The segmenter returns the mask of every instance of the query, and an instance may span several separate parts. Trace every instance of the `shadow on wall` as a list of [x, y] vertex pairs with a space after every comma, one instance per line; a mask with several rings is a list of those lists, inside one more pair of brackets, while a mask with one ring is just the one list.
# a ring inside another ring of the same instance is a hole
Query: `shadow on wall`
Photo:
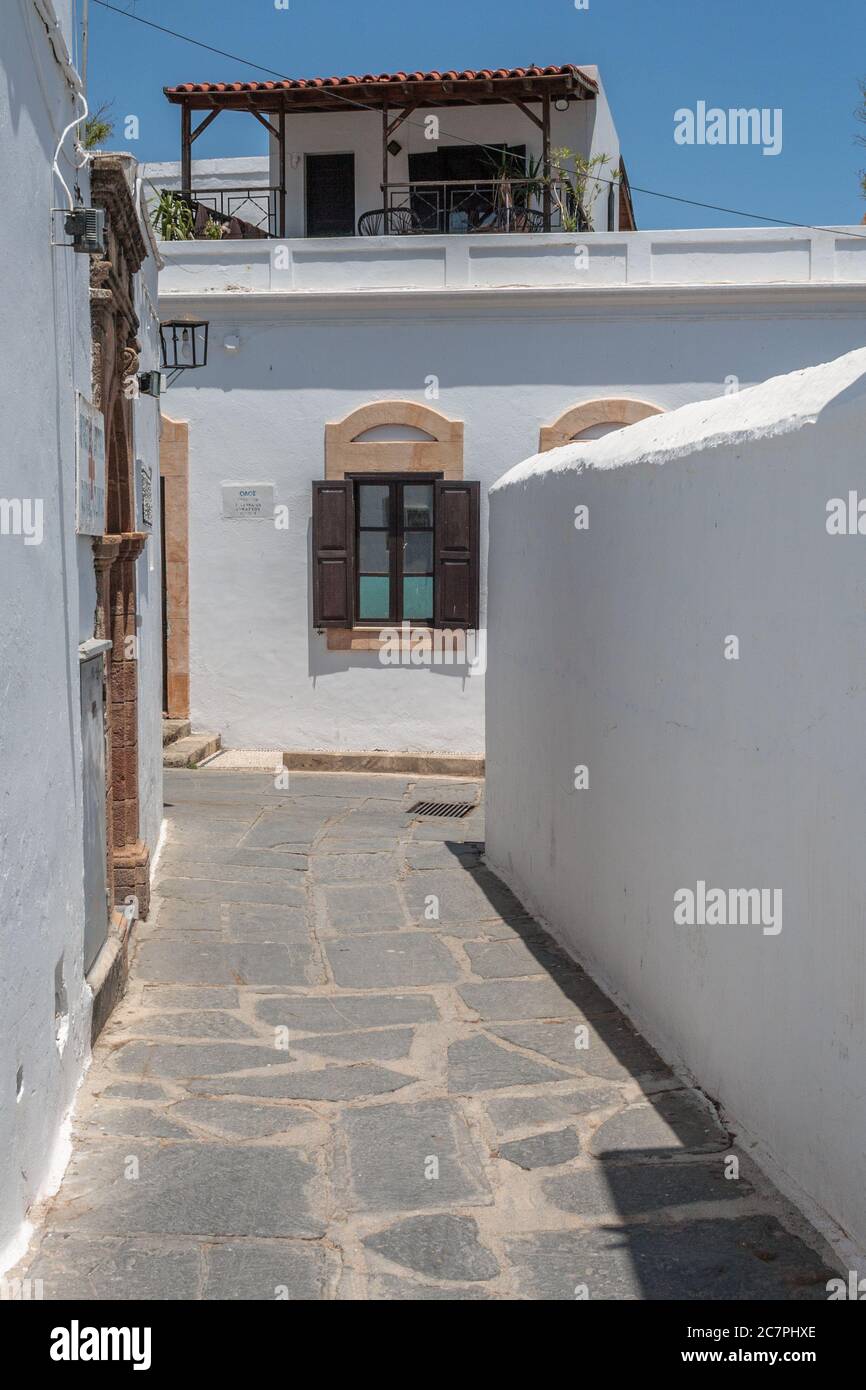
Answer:
[[[486, 653], [483, 643], [475, 634], [467, 634], [466, 660], [433, 664], [428, 660], [413, 660], [411, 651], [398, 651], [393, 643], [387, 651], [369, 651], [329, 649], [327, 642], [327, 630], [318, 631], [313, 625], [312, 577], [313, 573], [312, 520], [307, 524], [307, 600], [308, 674], [315, 684], [318, 677], [356, 670], [377, 670], [386, 675], [395, 669], [414, 670], [418, 675], [423, 669], [427, 674], [459, 680], [464, 686], [482, 676]], [[476, 655], [482, 670], [474, 669], [472, 663]], [[388, 628], [389, 633], [398, 629]]]

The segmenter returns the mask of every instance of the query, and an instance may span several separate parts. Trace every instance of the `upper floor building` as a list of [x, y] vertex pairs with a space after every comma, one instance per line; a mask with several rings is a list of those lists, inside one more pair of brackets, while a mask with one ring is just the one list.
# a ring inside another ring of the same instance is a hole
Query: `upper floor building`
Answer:
[[[156, 187], [182, 193], [193, 218], [186, 234], [209, 239], [293, 238], [425, 233], [617, 231], [634, 229], [634, 215], [617, 132], [597, 68], [569, 65], [473, 71], [421, 72], [224, 84], [186, 84], [164, 89], [168, 100], [181, 110], [181, 158], [178, 166], [158, 166], [153, 170]], [[236, 173], [226, 177], [224, 160], [197, 166], [194, 156], [196, 140], [224, 111], [243, 111], [267, 129], [270, 150], [265, 160], [239, 162]]]

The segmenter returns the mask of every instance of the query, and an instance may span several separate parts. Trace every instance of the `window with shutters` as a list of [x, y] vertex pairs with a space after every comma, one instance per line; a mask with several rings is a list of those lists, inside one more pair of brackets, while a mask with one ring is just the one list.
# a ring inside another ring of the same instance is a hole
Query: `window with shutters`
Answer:
[[479, 590], [479, 484], [412, 472], [408, 474], [366, 474], [313, 483], [314, 627], [379, 628], [409, 624], [420, 627], [475, 628], [478, 624]]

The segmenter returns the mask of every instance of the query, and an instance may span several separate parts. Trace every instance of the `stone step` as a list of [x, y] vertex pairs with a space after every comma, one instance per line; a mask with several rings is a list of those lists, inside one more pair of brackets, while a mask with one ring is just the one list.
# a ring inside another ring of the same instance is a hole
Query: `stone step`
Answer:
[[196, 733], [177, 739], [164, 749], [163, 760], [164, 767], [175, 768], [194, 768], [221, 748], [221, 738], [219, 734], [203, 733]]
[[191, 726], [189, 720], [163, 718], [162, 725], [162, 738], [164, 747], [180, 739], [188, 736], [191, 732]]

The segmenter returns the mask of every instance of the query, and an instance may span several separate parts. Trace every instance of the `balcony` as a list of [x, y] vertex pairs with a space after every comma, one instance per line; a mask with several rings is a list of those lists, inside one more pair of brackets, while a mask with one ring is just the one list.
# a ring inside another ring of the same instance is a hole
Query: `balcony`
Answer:
[[[355, 233], [366, 236], [436, 234], [580, 232], [591, 231], [589, 219], [566, 185], [537, 179], [473, 180], [395, 182], [383, 187], [383, 205], [360, 214]], [[283, 237], [284, 213], [278, 186], [233, 186], [195, 188], [190, 194], [167, 188], [158, 189], [163, 207], [167, 207], [174, 225], [170, 240], [248, 240]], [[162, 234], [165, 226], [158, 206], [154, 215]]]

